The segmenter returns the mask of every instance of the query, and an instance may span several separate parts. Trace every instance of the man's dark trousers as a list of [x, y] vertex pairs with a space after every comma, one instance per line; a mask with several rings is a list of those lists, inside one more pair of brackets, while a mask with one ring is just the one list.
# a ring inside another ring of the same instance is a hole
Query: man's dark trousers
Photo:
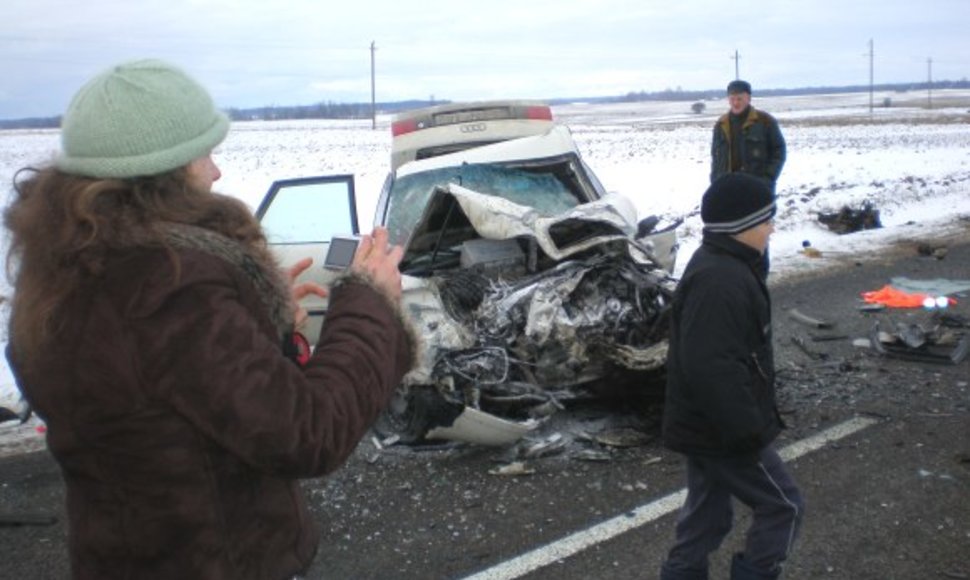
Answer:
[[747, 536], [743, 559], [745, 567], [764, 572], [764, 579], [777, 577], [797, 535], [803, 512], [803, 501], [800, 493], [776, 451], [768, 446], [755, 455], [732, 458], [692, 456], [686, 458], [687, 467], [688, 495], [679, 517], [676, 529], [676, 542], [664, 564], [661, 578], [682, 579], [707, 578], [708, 555], [719, 547], [732, 528], [733, 518], [732, 496], [752, 509], [753, 517]]

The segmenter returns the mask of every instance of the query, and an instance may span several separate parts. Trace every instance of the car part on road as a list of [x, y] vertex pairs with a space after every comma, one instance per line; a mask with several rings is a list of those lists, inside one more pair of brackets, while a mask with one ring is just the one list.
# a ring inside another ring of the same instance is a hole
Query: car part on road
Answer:
[[461, 412], [448, 426], [438, 426], [429, 430], [425, 437], [432, 440], [438, 439], [462, 441], [481, 445], [498, 446], [506, 445], [517, 441], [538, 426], [538, 421], [530, 420], [523, 422], [513, 422], [483, 412], [468, 406], [461, 408]]
[[916, 324], [897, 324], [896, 333], [881, 332], [878, 320], [870, 332], [870, 341], [875, 350], [881, 355], [906, 360], [944, 364], [958, 364], [964, 360], [970, 352], [970, 335], [964, 334], [960, 336], [942, 331], [939, 326], [927, 330]]
[[832, 231], [838, 234], [852, 233], [864, 230], [882, 228], [879, 210], [873, 207], [870, 202], [866, 202], [858, 209], [845, 206], [837, 212], [827, 213], [819, 213], [818, 221], [826, 226]]
[[809, 348], [802, 337], [792, 336], [790, 341], [794, 344], [805, 354], [810, 358], [817, 360], [824, 360], [828, 358], [827, 353], [819, 352], [813, 350]]
[[828, 321], [809, 316], [792, 307], [788, 312], [790, 317], [794, 320], [798, 322], [814, 328], [823, 329], [831, 328], [835, 325]]

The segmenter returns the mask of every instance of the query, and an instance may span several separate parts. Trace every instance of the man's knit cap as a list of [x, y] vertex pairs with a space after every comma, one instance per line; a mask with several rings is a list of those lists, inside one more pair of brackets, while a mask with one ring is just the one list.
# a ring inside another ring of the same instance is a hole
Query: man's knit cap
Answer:
[[770, 187], [766, 181], [744, 173], [728, 173], [715, 180], [703, 195], [701, 206], [701, 216], [704, 223], [704, 231], [713, 233], [736, 234], [770, 220], [776, 213], [775, 197]]
[[140, 60], [117, 65], [91, 79], [75, 95], [62, 119], [61, 134], [62, 153], [55, 163], [60, 171], [96, 178], [125, 178], [160, 174], [176, 169], [207, 155], [225, 138], [229, 127], [228, 117], [216, 108], [208, 92], [199, 84], [178, 68], [159, 60]]

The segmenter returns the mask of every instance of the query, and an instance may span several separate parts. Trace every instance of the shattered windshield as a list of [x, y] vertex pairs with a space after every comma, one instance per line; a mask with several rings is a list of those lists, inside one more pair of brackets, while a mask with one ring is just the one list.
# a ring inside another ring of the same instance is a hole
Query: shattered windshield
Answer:
[[396, 179], [391, 192], [387, 220], [387, 226], [393, 243], [402, 244], [406, 242], [412, 230], [424, 211], [435, 186], [454, 183], [480, 193], [502, 197], [518, 204], [532, 207], [545, 217], [558, 215], [580, 204], [580, 199], [553, 171], [553, 167], [545, 166], [542, 172], [511, 168], [492, 164], [467, 164], [459, 166], [435, 169], [404, 176]]

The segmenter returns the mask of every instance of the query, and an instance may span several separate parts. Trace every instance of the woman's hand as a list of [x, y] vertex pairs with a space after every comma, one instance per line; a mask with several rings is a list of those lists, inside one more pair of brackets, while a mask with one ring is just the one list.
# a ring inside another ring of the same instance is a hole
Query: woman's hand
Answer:
[[356, 251], [350, 270], [367, 275], [380, 290], [396, 302], [400, 300], [401, 294], [401, 277], [398, 266], [403, 256], [403, 247], [396, 245], [390, 245], [388, 231], [382, 227], [376, 227], [371, 235], [364, 235]]
[[287, 270], [287, 275], [291, 290], [291, 295], [293, 299], [294, 309], [294, 324], [295, 328], [299, 328], [304, 324], [308, 317], [307, 311], [300, 305], [300, 301], [304, 298], [312, 294], [325, 298], [329, 295], [326, 288], [314, 282], [296, 283], [297, 278], [312, 265], [313, 261], [309, 256], [299, 261]]

